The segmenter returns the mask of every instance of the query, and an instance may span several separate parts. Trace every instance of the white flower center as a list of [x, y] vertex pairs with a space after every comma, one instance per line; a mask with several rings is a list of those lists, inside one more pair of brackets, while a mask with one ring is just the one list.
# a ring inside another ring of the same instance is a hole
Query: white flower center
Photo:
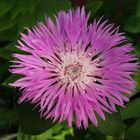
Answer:
[[70, 52], [66, 54], [61, 54], [61, 58], [62, 62], [60, 66], [59, 65], [60, 73], [60, 80], [63, 82], [68, 83], [68, 82], [72, 84], [73, 85], [80, 83], [85, 84], [89, 82], [93, 79], [91, 76], [91, 74], [92, 76], [95, 70], [91, 64], [91, 58], [86, 56], [84, 53], [81, 53], [77, 54], [77, 52]]

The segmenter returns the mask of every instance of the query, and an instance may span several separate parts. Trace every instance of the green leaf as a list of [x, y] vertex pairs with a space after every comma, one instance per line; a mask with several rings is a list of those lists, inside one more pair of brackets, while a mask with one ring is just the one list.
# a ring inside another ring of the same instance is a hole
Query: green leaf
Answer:
[[117, 11], [116, 6], [118, 9], [117, 4], [118, 1], [107, 0], [103, 0], [103, 8], [102, 9], [106, 16], [108, 15], [108, 16], [113, 18], [111, 19], [115, 18], [115, 15]]
[[17, 23], [19, 28], [19, 32], [23, 32], [21, 31], [25, 30], [25, 27], [30, 27], [34, 25], [35, 23], [36, 18], [35, 20], [36, 16], [35, 11], [31, 13], [27, 13], [25, 14], [20, 16], [18, 19]]
[[38, 20], [40, 21], [44, 21], [44, 17], [46, 16], [50, 16], [48, 17], [54, 18], [54, 16], [52, 16], [58, 12], [58, 11], [63, 10], [69, 10], [67, 9], [71, 8], [70, 3], [68, 0], [58, 0], [60, 1], [56, 0], [40, 0], [40, 2], [38, 6], [37, 19]]
[[10, 17], [10, 13], [8, 13], [0, 17], [0, 31], [3, 31], [11, 28], [16, 24], [16, 20], [11, 20]]
[[65, 138], [68, 134], [69, 135], [73, 136], [73, 129], [72, 128], [68, 128], [68, 129], [61, 131], [62, 132], [52, 138], [55, 140], [65, 140]]
[[[136, 82], [136, 91], [139, 92], [140, 92], [140, 74], [139, 74], [135, 76], [137, 77], [135, 78]], [[138, 72], [140, 73], [140, 71]]]
[[134, 78], [136, 82], [136, 91], [139, 92], [140, 92], [140, 69], [139, 67], [138, 71], [134, 77]]
[[136, 15], [139, 16], [140, 16], [140, 1], [137, 1], [137, 8]]
[[18, 114], [16, 110], [8, 109], [4, 109], [0, 108], [0, 132], [3, 130], [7, 130], [5, 129], [10, 128], [8, 127], [12, 124], [17, 124], [18, 122]]
[[22, 53], [25, 52], [21, 50], [16, 47], [16, 44], [18, 43], [13, 42], [11, 43], [7, 44], [9, 45], [4, 46], [5, 49], [13, 53]]
[[34, 10], [36, 6], [36, 4], [37, 6], [39, 2], [37, 1], [39, 0], [30, 0], [32, 1], [26, 0], [18, 0], [17, 2], [16, 0], [16, 5], [11, 12], [11, 19], [13, 19], [20, 14], [22, 14], [23, 15], [28, 13], [31, 14]]
[[115, 113], [114, 113], [110, 115], [111, 114], [106, 114], [106, 119], [104, 122], [102, 119], [98, 118], [99, 126], [100, 127], [97, 127], [98, 130], [103, 133], [103, 134], [112, 136], [117, 137], [121, 137], [119, 138], [123, 137], [124, 133], [123, 135], [123, 128], [124, 130], [123, 125], [123, 123], [121, 119], [120, 114], [119, 112]]
[[[17, 140], [37, 140], [36, 137], [38, 136], [28, 135], [19, 130], [18, 133], [18, 135]], [[40, 138], [40, 140], [41, 140], [41, 139]]]
[[[65, 137], [67, 136], [65, 135], [72, 135], [72, 128], [70, 128], [64, 129], [62, 125], [60, 124], [56, 124], [58, 125], [55, 125], [51, 128], [43, 133], [39, 135], [30, 135], [23, 133], [21, 129], [19, 129], [18, 134], [18, 139], [16, 140], [64, 140], [62, 139], [61, 139], [63, 134], [64, 136], [65, 134], [64, 138]], [[59, 139], [56, 138], [60, 137], [59, 138]], [[61, 134], [61, 138], [60, 136]]]
[[[17, 26], [16, 28], [15, 26], [11, 28], [3, 31], [0, 31], [0, 40], [3, 41], [15, 41], [17, 37], [17, 30], [18, 32]], [[11, 22], [11, 21], [10, 20], [10, 22]]]
[[92, 123], [89, 123], [88, 129], [84, 130], [86, 129], [78, 129], [74, 127], [73, 130], [75, 140], [106, 140], [106, 136], [98, 130], [97, 129]]
[[[2, 81], [3, 77], [6, 77], [4, 76], [8, 74], [6, 73], [8, 68], [9, 68], [9, 62], [5, 61], [7, 60], [1, 59], [0, 60], [0, 64], [2, 64], [0, 68], [0, 78]], [[0, 93], [1, 95], [2, 90]]]
[[137, 117], [140, 116], [140, 108], [139, 110], [140, 104], [140, 98], [138, 98], [134, 100], [127, 104], [125, 109], [121, 109], [121, 115], [122, 119], [128, 119], [133, 117]]
[[91, 16], [93, 16], [99, 9], [102, 5], [104, 3], [102, 1], [98, 1], [88, 0], [87, 4], [86, 5], [86, 9], [87, 11], [91, 11]]
[[12, 8], [15, 4], [16, 1], [14, 0], [0, 0], [0, 16], [1, 16], [7, 12], [12, 9]]
[[11, 56], [12, 52], [4, 48], [0, 48], [0, 58], [7, 59], [5, 60], [10, 60], [11, 58]]
[[139, 25], [140, 21], [140, 16], [139, 16], [133, 15], [135, 16], [131, 16], [126, 22], [124, 26], [124, 30], [128, 32], [136, 34], [136, 33], [140, 33], [140, 23]]
[[137, 119], [135, 123], [127, 129], [125, 137], [126, 140], [139, 140], [140, 136], [140, 118], [138, 119]]
[[9, 87], [9, 84], [14, 82], [23, 76], [16, 74], [14, 74], [12, 75], [5, 80], [2, 84], [4, 86]]
[[133, 47], [135, 48], [135, 52], [138, 57], [138, 58], [140, 62], [140, 42], [139, 42]]
[[37, 135], [42, 133], [45, 132], [45, 131], [55, 125], [54, 124], [51, 120], [48, 119], [46, 120], [40, 117], [39, 111], [36, 107], [36, 109], [32, 108], [35, 106], [33, 105], [32, 105], [29, 103], [23, 103], [19, 105], [19, 116], [21, 131], [27, 134], [32, 135]]

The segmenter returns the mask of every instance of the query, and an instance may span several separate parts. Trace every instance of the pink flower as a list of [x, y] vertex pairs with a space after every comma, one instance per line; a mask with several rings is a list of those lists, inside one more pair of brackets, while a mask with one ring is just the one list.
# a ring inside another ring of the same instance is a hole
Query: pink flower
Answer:
[[129, 98], [125, 95], [131, 95], [135, 85], [135, 83], [132, 77], [136, 70], [137, 69], [136, 56], [130, 53], [133, 49], [132, 44], [126, 44], [126, 38], [123, 33], [118, 32], [118, 27], [115, 29], [113, 24], [107, 24], [107, 19], [101, 23], [101, 18], [97, 23], [96, 18], [92, 24], [88, 25], [89, 13], [86, 17], [84, 8], [79, 8], [75, 11], [70, 11], [67, 13], [63, 11], [59, 12], [56, 17], [56, 23], [53, 23], [51, 19], [46, 17], [46, 23], [39, 23], [31, 29], [27, 29], [28, 34], [21, 34], [21, 39], [17, 48], [28, 53], [26, 54], [14, 54], [13, 57], [18, 58], [11, 62], [15, 63], [11, 67], [11, 72], [15, 74], [19, 74], [24, 77], [11, 84], [13, 86], [24, 90], [19, 100], [19, 103], [28, 101], [40, 107], [41, 116], [45, 118], [50, 118], [54, 121], [59, 120], [59, 122], [68, 121], [68, 126], [71, 127], [74, 118], [76, 125], [79, 129], [83, 125], [87, 129], [89, 119], [96, 127], [98, 123], [95, 113], [99, 115], [104, 121], [105, 119], [104, 111], [110, 113], [117, 111], [115, 106], [124, 106], [124, 102], [128, 102]]

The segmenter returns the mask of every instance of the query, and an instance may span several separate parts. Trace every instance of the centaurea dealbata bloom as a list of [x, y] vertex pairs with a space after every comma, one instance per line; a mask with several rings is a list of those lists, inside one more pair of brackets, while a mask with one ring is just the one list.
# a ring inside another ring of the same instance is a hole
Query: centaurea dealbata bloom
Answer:
[[40, 107], [40, 115], [47, 119], [50, 118], [54, 121], [58, 120], [60, 122], [67, 120], [69, 127], [72, 127], [72, 123], [74, 118], [77, 127], [79, 128], [83, 125], [86, 129], [88, 126], [88, 122], [91, 121], [94, 125], [98, 126], [96, 115], [99, 115], [104, 121], [105, 119], [104, 111], [110, 113], [117, 111], [115, 106], [124, 106], [124, 102], [128, 102], [129, 98], [125, 95], [131, 95], [135, 85], [132, 75], [134, 74], [137, 68], [136, 58], [134, 54], [130, 53], [133, 49], [132, 44], [127, 44], [124, 33], [120, 33], [118, 27], [115, 28], [113, 24], [107, 24], [107, 20], [101, 22], [101, 18], [99, 21], [94, 20], [92, 24], [88, 24], [89, 14], [86, 17], [84, 8], [78, 8], [74, 11], [70, 10], [67, 13], [63, 11], [59, 12], [55, 18], [57, 23], [54, 23], [50, 18], [46, 18], [45, 23], [39, 23], [31, 29], [27, 29], [27, 34], [21, 34], [21, 39], [17, 48], [28, 53], [29, 54], [14, 54], [15, 59], [11, 68], [11, 72], [15, 74], [21, 74], [23, 77], [10, 85], [16, 87], [20, 87], [23, 91], [18, 103], [28, 101]]

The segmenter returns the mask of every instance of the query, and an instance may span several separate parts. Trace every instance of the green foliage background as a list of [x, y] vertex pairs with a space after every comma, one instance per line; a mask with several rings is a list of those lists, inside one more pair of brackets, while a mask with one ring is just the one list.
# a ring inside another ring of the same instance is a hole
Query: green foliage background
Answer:
[[72, 0], [0, 0], [0, 140], [67, 140], [124, 140], [140, 140], [140, 98], [138, 93], [140, 92], [140, 71], [139, 69], [135, 78], [137, 85], [134, 95], [131, 97], [130, 102], [126, 105], [126, 109], [118, 108], [119, 112], [111, 115], [106, 114], [107, 120], [104, 122], [99, 119], [99, 129], [90, 124], [88, 130], [78, 130], [75, 126], [72, 128], [67, 128], [67, 125], [65, 123], [59, 124], [60, 123], [52, 124], [50, 120], [44, 120], [40, 118], [38, 113], [38, 109], [33, 110], [33, 106], [28, 103], [17, 105], [17, 99], [19, 95], [19, 91], [8, 86], [9, 83], [15, 81], [19, 76], [15, 75], [11, 75], [8, 70], [9, 68], [12, 53], [19, 52], [15, 47], [17, 43], [17, 39], [20, 37], [19, 33], [25, 31], [25, 27], [30, 27], [37, 23], [37, 21], [44, 21], [44, 16], [49, 16], [54, 20], [54, 15], [60, 10], [66, 10], [77, 7], [79, 5], [85, 5], [87, 12], [91, 10], [91, 22], [95, 17], [98, 19], [103, 15], [107, 18], [112, 22], [116, 23], [116, 25], [121, 25], [120, 29], [122, 32], [126, 32], [126, 35], [129, 41], [133, 43], [135, 48], [135, 52], [140, 60], [140, 0], [76, 0], [70, 1]]

